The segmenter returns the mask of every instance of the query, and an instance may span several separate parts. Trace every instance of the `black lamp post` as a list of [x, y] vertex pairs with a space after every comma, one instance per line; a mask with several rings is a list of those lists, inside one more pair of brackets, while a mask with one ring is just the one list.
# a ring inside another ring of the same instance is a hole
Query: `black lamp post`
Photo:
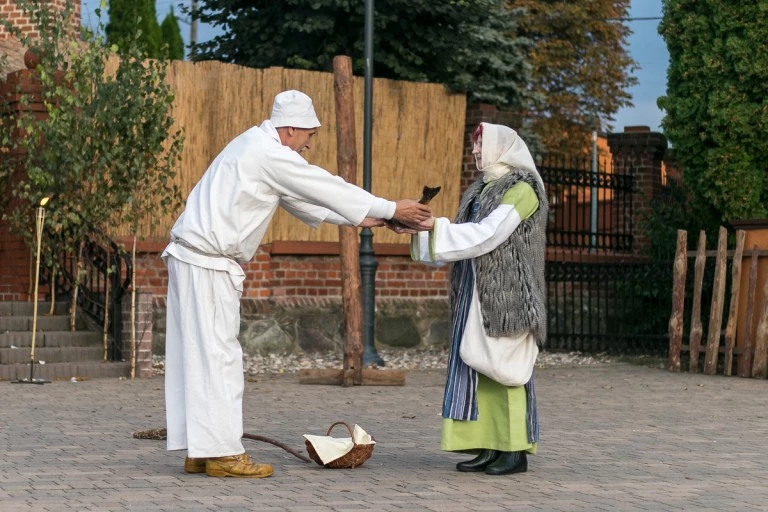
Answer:
[[[363, 359], [363, 366], [373, 365], [384, 366], [384, 362], [377, 352], [374, 341], [375, 313], [375, 276], [378, 265], [374, 253], [372, 240], [373, 234], [370, 228], [363, 228], [360, 237], [360, 260], [362, 295], [363, 321], [363, 340], [364, 344]], [[363, 186], [366, 191], [371, 192], [372, 114], [373, 84], [373, 0], [365, 0], [364, 34], [365, 52], [364, 95], [364, 134], [363, 157]]]

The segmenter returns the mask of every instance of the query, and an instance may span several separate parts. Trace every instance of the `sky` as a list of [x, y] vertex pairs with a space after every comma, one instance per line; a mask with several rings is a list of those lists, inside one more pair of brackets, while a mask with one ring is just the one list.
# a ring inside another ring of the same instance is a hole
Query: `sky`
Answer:
[[[658, 33], [659, 20], [637, 20], [625, 22], [633, 32], [629, 39], [629, 53], [639, 66], [634, 73], [638, 80], [638, 84], [629, 90], [633, 97], [633, 106], [621, 109], [615, 116], [612, 131], [623, 131], [624, 126], [648, 125], [653, 131], [661, 131], [660, 123], [664, 113], [657, 107], [656, 99], [665, 94], [666, 84], [666, 74], [669, 58], [665, 43]], [[629, 18], [661, 17], [662, 12], [662, 0], [631, 0]], [[181, 18], [179, 4], [191, 5], [191, 0], [156, 0], [156, 6], [158, 21], [162, 21], [173, 5], [176, 13]], [[82, 0], [82, 21], [85, 26], [94, 26], [98, 23], [94, 11], [102, 0]], [[200, 24], [198, 28], [198, 42], [213, 38], [217, 33], [217, 28]], [[185, 43], [189, 44], [190, 26], [182, 20], [180, 26]], [[106, 12], [102, 15], [106, 21]]]
[[[629, 39], [629, 52], [640, 68], [633, 73], [638, 79], [638, 84], [630, 89], [633, 99], [634, 106], [621, 109], [615, 116], [614, 131], [622, 131], [625, 126], [645, 125], [656, 131], [661, 131], [660, 123], [664, 113], [657, 107], [656, 99], [666, 93], [666, 79], [669, 57], [665, 42], [658, 32], [659, 20], [638, 20], [626, 22], [633, 32]], [[631, 0], [630, 18], [662, 17], [662, 0]]]

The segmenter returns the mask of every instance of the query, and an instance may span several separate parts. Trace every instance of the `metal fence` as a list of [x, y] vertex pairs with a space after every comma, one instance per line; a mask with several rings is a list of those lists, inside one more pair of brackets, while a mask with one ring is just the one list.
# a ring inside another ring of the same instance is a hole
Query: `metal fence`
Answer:
[[[56, 263], [55, 284], [56, 292], [71, 298], [77, 282], [77, 303], [79, 308], [100, 326], [104, 325], [105, 317], [108, 321], [108, 358], [114, 362], [122, 359], [122, 300], [130, 288], [133, 262], [130, 255], [120, 248], [103, 233], [93, 227], [81, 247], [79, 263], [76, 251], [60, 250]], [[52, 244], [59, 247], [67, 247], [63, 240], [52, 232], [47, 234]], [[51, 267], [43, 264], [43, 282], [51, 283]]]
[[672, 262], [636, 261], [569, 261], [549, 260], [547, 264], [548, 298], [548, 341], [550, 350], [575, 350], [595, 353], [664, 355], [667, 345], [667, 324], [671, 307]]
[[550, 206], [547, 243], [549, 247], [584, 249], [614, 253], [631, 253], [633, 236], [633, 177], [629, 168], [623, 168], [606, 163], [593, 172], [590, 160], [566, 159], [547, 155], [538, 166], [541, 175], [546, 185]]
[[544, 157], [539, 168], [547, 189], [550, 205], [547, 234], [548, 246], [546, 273], [548, 292], [548, 342], [550, 350], [573, 350], [596, 353], [664, 355], [667, 344], [667, 325], [671, 303], [672, 262], [663, 258], [655, 259], [632, 253], [636, 227], [633, 222], [633, 201], [634, 187], [632, 169], [604, 165], [593, 173], [589, 161], [567, 161], [553, 157]]

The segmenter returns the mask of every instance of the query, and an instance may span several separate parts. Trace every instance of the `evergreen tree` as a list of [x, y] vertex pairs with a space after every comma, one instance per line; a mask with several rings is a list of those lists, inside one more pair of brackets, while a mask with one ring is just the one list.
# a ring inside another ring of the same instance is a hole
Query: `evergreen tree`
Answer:
[[119, 48], [123, 48], [138, 29], [140, 33], [138, 41], [141, 49], [145, 52], [148, 57], [157, 58], [161, 56], [163, 42], [160, 27], [157, 22], [155, 4], [155, 0], [109, 0], [109, 22], [106, 27], [106, 32], [109, 43], [116, 44]]
[[[530, 45], [527, 40], [518, 36], [517, 24], [522, 13], [517, 9], [506, 9], [504, 0], [378, 0], [375, 5], [374, 30], [375, 63], [374, 72], [377, 77], [443, 83], [455, 91], [469, 92], [471, 100], [518, 108], [525, 104], [530, 70], [525, 58]], [[331, 70], [333, 56], [342, 54], [352, 56], [354, 72], [364, 73], [364, 3], [334, 0], [201, 0], [194, 16], [201, 21], [222, 27], [225, 33], [196, 47], [196, 60], [214, 59], [255, 67], [281, 66], [314, 70]]]
[[164, 19], [161, 25], [162, 38], [163, 42], [167, 47], [168, 51], [167, 55], [169, 59], [182, 60], [184, 57], [184, 43], [181, 34], [177, 18], [173, 10], [173, 6]]
[[722, 222], [740, 218], [766, 217], [768, 212], [768, 144], [765, 134], [768, 127], [768, 26], [765, 22], [766, 7], [764, 2], [734, 2], [727, 0], [665, 0], [660, 32], [666, 41], [670, 55], [666, 96], [659, 99], [659, 105], [666, 113], [662, 123], [665, 133], [674, 147], [675, 156], [682, 163], [685, 184], [694, 197], [717, 211]]

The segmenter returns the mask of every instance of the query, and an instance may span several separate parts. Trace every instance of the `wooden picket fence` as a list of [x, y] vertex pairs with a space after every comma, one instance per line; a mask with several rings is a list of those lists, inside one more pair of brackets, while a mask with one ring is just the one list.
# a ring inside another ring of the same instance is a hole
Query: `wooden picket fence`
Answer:
[[[727, 231], [722, 226], [719, 231], [717, 251], [706, 251], [706, 232], [700, 232], [697, 251], [687, 251], [687, 231], [678, 230], [673, 283], [672, 311], [669, 324], [669, 348], [668, 367], [670, 371], [681, 372], [681, 354], [687, 351], [689, 358], [687, 367], [692, 373], [700, 370], [700, 354], [704, 355], [703, 374], [714, 375], [720, 366], [725, 376], [733, 375], [735, 357], [736, 375], [743, 377], [767, 378], [768, 374], [768, 277], [764, 276], [760, 286], [763, 290], [761, 305], [757, 306], [758, 274], [758, 258], [768, 256], [768, 252], [755, 246], [744, 252], [745, 232], [741, 230], [736, 232], [736, 246], [734, 251], [727, 250]], [[701, 319], [702, 291], [706, 259], [715, 255], [715, 268], [706, 343], [702, 344], [703, 328]], [[689, 336], [687, 345], [683, 345], [686, 280], [688, 258], [695, 258]], [[739, 328], [739, 308], [743, 258], [749, 258], [749, 273], [745, 320]], [[724, 345], [721, 349], [722, 324], [726, 290], [727, 268], [730, 259], [731, 265], [731, 292], [724, 338]], [[742, 342], [737, 345], [737, 327], [742, 330]], [[755, 314], [760, 314], [756, 329], [752, 329]]]

